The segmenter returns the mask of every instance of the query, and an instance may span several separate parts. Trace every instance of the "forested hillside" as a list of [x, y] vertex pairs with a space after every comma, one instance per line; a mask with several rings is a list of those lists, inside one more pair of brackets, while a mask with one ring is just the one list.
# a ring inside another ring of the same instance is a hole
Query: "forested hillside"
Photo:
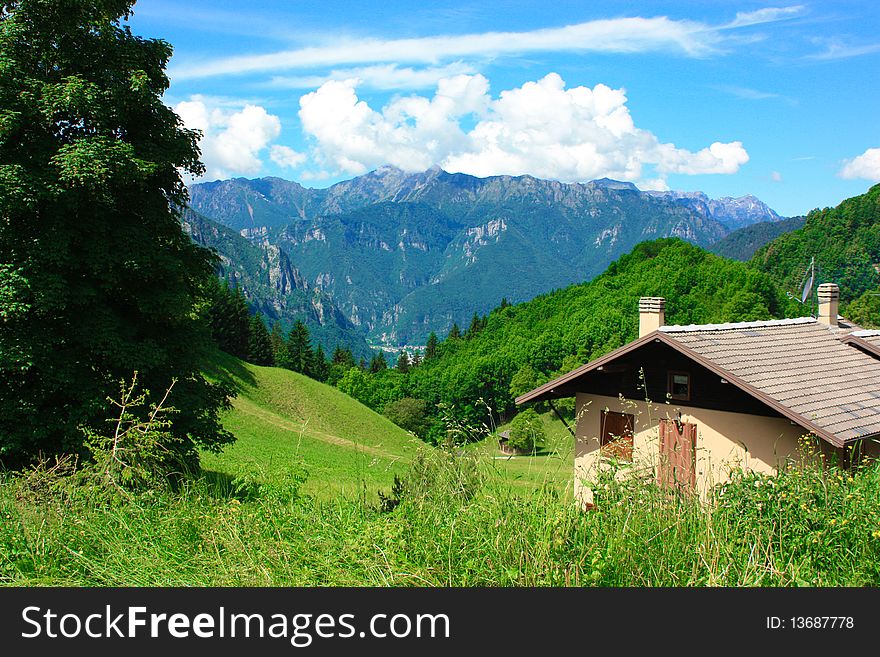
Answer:
[[781, 236], [759, 250], [750, 261], [756, 268], [771, 275], [787, 292], [798, 293], [804, 274], [812, 258], [816, 258], [817, 282], [836, 282], [840, 287], [841, 299], [844, 304], [880, 287], [880, 185], [874, 185], [865, 194], [847, 199], [834, 208], [817, 209], [808, 214], [803, 228]]
[[404, 397], [425, 400], [428, 415], [440, 403], [442, 413], [473, 424], [488, 422], [490, 408], [495, 415], [512, 410], [514, 396], [636, 338], [638, 322], [638, 300], [640, 296], [664, 296], [667, 300], [667, 323], [674, 324], [770, 319], [796, 310], [768, 275], [741, 263], [726, 260], [678, 239], [663, 239], [638, 245], [631, 253], [624, 255], [593, 281], [548, 293], [522, 304], [497, 307], [485, 317], [474, 316], [469, 328], [437, 344], [430, 346], [418, 367], [384, 369], [374, 373], [352, 370], [337, 384], [344, 390], [378, 411]]
[[711, 245], [708, 250], [718, 255], [728, 258], [741, 261], [748, 261], [758, 249], [783, 234], [802, 228], [806, 221], [805, 217], [793, 217], [775, 221], [765, 221], [741, 228], [732, 232], [720, 240]]

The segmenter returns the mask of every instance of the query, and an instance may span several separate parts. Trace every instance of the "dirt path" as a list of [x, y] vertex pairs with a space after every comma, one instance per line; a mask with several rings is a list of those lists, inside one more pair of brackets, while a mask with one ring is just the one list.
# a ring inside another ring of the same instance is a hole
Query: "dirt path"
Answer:
[[367, 445], [331, 434], [313, 429], [309, 429], [307, 424], [298, 424], [269, 411], [261, 408], [252, 402], [236, 397], [233, 401], [233, 407], [238, 411], [257, 418], [262, 421], [284, 430], [314, 438], [323, 442], [393, 460], [399, 460], [402, 456], [393, 454], [379, 448]]

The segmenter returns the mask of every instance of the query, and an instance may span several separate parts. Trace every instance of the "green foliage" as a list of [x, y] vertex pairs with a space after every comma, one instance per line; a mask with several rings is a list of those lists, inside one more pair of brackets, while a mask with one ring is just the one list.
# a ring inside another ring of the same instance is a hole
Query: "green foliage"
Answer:
[[206, 283], [207, 315], [211, 331], [211, 337], [220, 349], [241, 359], [247, 359], [250, 351], [251, 323], [247, 302], [241, 289], [230, 287], [228, 280], [221, 282], [212, 278]]
[[313, 359], [313, 365], [311, 377], [320, 382], [324, 382], [327, 381], [329, 374], [329, 365], [322, 347], [319, 343], [314, 352]]
[[765, 221], [735, 230], [710, 246], [708, 250], [723, 257], [744, 262], [750, 260], [757, 250], [781, 235], [802, 228], [806, 220], [804, 216], [787, 218], [779, 221]]
[[546, 439], [546, 435], [542, 421], [534, 409], [530, 408], [520, 412], [513, 420], [509, 432], [508, 445], [515, 449], [533, 451], [538, 447], [543, 445]]
[[[127, 504], [109, 506], [86, 499], [59, 500], [51, 491], [38, 495], [32, 478], [8, 477], [0, 481], [0, 583], [5, 585], [152, 586], [486, 586], [737, 587], [748, 586], [877, 587], [880, 581], [880, 471], [875, 465], [851, 476], [835, 469], [792, 478], [786, 472], [775, 479], [738, 472], [715, 504], [705, 506], [695, 499], [670, 497], [653, 486], [632, 480], [610, 481], [597, 510], [585, 513], [574, 503], [545, 489], [523, 491], [497, 479], [491, 464], [442, 450], [425, 450], [397, 480], [385, 513], [354, 495], [336, 495], [324, 501], [308, 495], [285, 495], [279, 504], [258, 472], [247, 470], [234, 478], [212, 477], [186, 482], [177, 493], [134, 497]], [[275, 487], [292, 478], [279, 474]]]
[[258, 365], [268, 366], [274, 365], [275, 361], [273, 345], [273, 341], [266, 327], [262, 314], [258, 312], [250, 318], [248, 336], [248, 361]]
[[534, 389], [539, 385], [539, 377], [537, 371], [528, 364], [521, 367], [511, 378], [509, 389], [510, 396], [515, 398], [528, 392]]
[[297, 320], [290, 332], [286, 341], [287, 351], [287, 359], [281, 365], [301, 374], [311, 375], [314, 364], [314, 355], [312, 351], [310, 337], [308, 329], [302, 321]]
[[382, 414], [403, 429], [412, 433], [421, 438], [426, 438], [430, 424], [428, 404], [425, 400], [405, 397], [386, 405]]
[[401, 373], [405, 374], [409, 371], [410, 367], [410, 361], [408, 353], [404, 350], [401, 350], [396, 363], [396, 370]]
[[559, 374], [602, 355], [636, 337], [638, 324], [638, 300], [640, 296], [664, 296], [667, 300], [667, 322], [673, 324], [708, 323], [780, 317], [790, 312], [789, 303], [770, 277], [742, 263], [726, 260], [674, 238], [640, 244], [593, 281], [548, 293], [521, 304], [494, 309], [487, 317], [486, 326], [471, 340], [450, 339], [437, 346], [437, 355], [408, 373], [408, 395], [427, 400], [432, 408], [445, 403], [461, 421], [475, 426], [486, 422], [486, 406], [492, 409], [495, 418], [514, 409], [514, 397]]
[[388, 367], [384, 352], [378, 351], [372, 358], [369, 367], [369, 371], [374, 374], [386, 369]]
[[161, 101], [169, 82], [164, 70], [172, 51], [165, 41], [135, 37], [120, 21], [131, 13], [132, 2], [23, 0], [4, 4], [0, 28], [0, 250], [0, 298], [4, 307], [0, 324], [0, 459], [9, 464], [37, 455], [83, 450], [82, 427], [99, 433], [104, 423], [104, 399], [113, 393], [117, 382], [136, 369], [146, 390], [165, 391], [174, 379], [178, 380], [167, 402], [178, 410], [168, 431], [179, 450], [192, 457], [198, 444], [216, 450], [234, 439], [219, 426], [219, 411], [228, 403], [228, 390], [208, 384], [200, 373], [210, 336], [197, 308], [205, 282], [212, 276], [213, 258], [182, 233], [177, 210], [188, 201], [181, 173], [199, 175], [204, 169], [198, 159], [197, 133], [183, 128], [179, 117]]
[[111, 431], [98, 432], [92, 429], [86, 429], [85, 445], [92, 460], [78, 472], [89, 486], [121, 493], [168, 489], [173, 475], [180, 479], [190, 468], [180, 458], [181, 449], [175, 449], [176, 438], [169, 430], [173, 423], [171, 418], [177, 409], [164, 406], [175, 383], [174, 381], [160, 401], [150, 404], [146, 413], [140, 412], [148, 403], [149, 391], [137, 392], [137, 371], [129, 383], [120, 382], [118, 398], [107, 400], [119, 415], [108, 420]]
[[880, 328], [880, 288], [866, 292], [845, 307], [844, 312], [846, 317], [864, 328], [871, 329], [876, 329]]
[[852, 301], [866, 292], [880, 287], [880, 276], [874, 266], [880, 262], [880, 185], [874, 185], [865, 194], [845, 200], [834, 208], [817, 209], [809, 213], [803, 228], [779, 237], [756, 252], [751, 261], [756, 268], [771, 275], [786, 291], [800, 295], [798, 287], [805, 271], [814, 256], [818, 273], [817, 283], [834, 282], [840, 286], [841, 302]]
[[424, 355], [424, 359], [427, 360], [436, 357], [437, 353], [438, 339], [436, 333], [432, 331], [429, 335], [426, 344]]

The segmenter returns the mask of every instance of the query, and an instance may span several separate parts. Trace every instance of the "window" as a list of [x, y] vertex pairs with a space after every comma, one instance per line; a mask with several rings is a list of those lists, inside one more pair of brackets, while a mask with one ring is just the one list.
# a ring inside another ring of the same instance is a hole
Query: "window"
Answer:
[[668, 376], [668, 394], [670, 399], [683, 400], [687, 401], [691, 399], [690, 381], [690, 374], [686, 372], [677, 372], [671, 371]]
[[633, 462], [633, 437], [634, 415], [604, 411], [602, 418], [602, 431], [600, 441], [600, 452], [602, 456], [610, 457], [622, 462]]

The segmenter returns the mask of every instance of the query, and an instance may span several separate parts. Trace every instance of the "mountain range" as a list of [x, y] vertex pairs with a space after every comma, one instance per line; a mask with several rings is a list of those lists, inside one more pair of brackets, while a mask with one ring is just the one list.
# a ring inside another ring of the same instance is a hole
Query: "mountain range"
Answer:
[[[639, 242], [662, 237], [678, 237], [706, 248], [741, 227], [782, 218], [754, 196], [712, 199], [700, 192], [645, 192], [631, 183], [602, 179], [584, 183], [564, 183], [525, 176], [475, 177], [434, 168], [420, 173], [407, 173], [389, 166], [324, 189], [312, 189], [278, 178], [236, 179], [191, 185], [191, 209], [214, 226], [211, 235], [230, 230], [215, 247], [231, 267], [254, 273], [263, 282], [261, 310], [272, 309], [284, 321], [285, 313], [270, 288], [289, 299], [287, 309], [305, 308], [321, 326], [332, 326], [336, 336], [351, 335], [384, 345], [422, 344], [430, 331], [445, 335], [454, 323], [467, 323], [474, 313], [485, 314], [503, 299], [516, 303], [576, 282], [590, 280]], [[248, 256], [250, 264], [243, 263], [244, 241], [259, 250]], [[235, 242], [236, 252], [223, 253]]]

